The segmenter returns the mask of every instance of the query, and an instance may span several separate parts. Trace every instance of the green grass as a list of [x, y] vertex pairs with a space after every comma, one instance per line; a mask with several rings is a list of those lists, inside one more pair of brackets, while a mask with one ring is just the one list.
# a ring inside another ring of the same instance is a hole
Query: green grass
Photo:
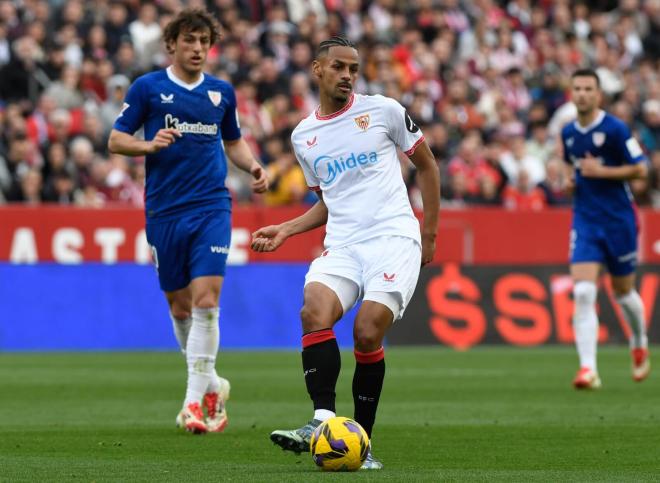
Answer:
[[[195, 436], [174, 430], [174, 419], [183, 397], [185, 372], [183, 358], [176, 353], [0, 354], [0, 481], [129, 481], [261, 481], [265, 482], [329, 480], [452, 481], [660, 481], [660, 374], [652, 374], [650, 380], [638, 385], [630, 379], [627, 349], [607, 347], [600, 349], [599, 360], [603, 389], [598, 392], [576, 392], [569, 385], [577, 365], [573, 348], [540, 348], [536, 349], [482, 348], [463, 353], [440, 348], [388, 349], [386, 381], [374, 435], [374, 454], [387, 465], [381, 473], [323, 474], [316, 470], [309, 456], [282, 452], [268, 441], [271, 429], [301, 426], [311, 415], [297, 352], [232, 352], [220, 354], [218, 368], [232, 383], [232, 398], [229, 404], [230, 425], [224, 434]], [[352, 416], [350, 388], [353, 365], [351, 353], [342, 353], [344, 370], [338, 386], [338, 414]]]

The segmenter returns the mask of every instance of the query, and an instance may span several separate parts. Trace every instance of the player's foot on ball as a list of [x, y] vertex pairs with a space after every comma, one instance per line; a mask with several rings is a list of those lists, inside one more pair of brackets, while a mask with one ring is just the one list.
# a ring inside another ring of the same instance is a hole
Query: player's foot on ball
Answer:
[[270, 437], [271, 441], [285, 450], [292, 451], [298, 454], [310, 451], [310, 442], [312, 434], [317, 427], [321, 424], [320, 420], [314, 419], [302, 427], [294, 430], [276, 430], [271, 433]]
[[577, 373], [573, 381], [573, 386], [577, 389], [591, 389], [593, 390], [601, 388], [601, 381], [597, 373], [591, 369], [586, 367], [581, 367]]
[[651, 368], [649, 354], [648, 349], [644, 348], [636, 348], [631, 351], [632, 361], [632, 376], [635, 381], [640, 382], [644, 380], [648, 375]]
[[182, 428], [189, 432], [196, 434], [203, 434], [207, 432], [207, 426], [204, 420], [204, 415], [199, 403], [195, 402], [189, 404], [181, 410], [176, 419], [176, 423], [177, 427]]
[[378, 470], [383, 469], [383, 464], [377, 459], [373, 456], [371, 448], [371, 444], [369, 444], [369, 448], [365, 460], [360, 468], [362, 470]]
[[219, 378], [220, 386], [218, 392], [206, 393], [203, 400], [203, 405], [207, 412], [206, 424], [208, 432], [222, 432], [228, 424], [228, 418], [225, 405], [227, 400], [229, 399], [230, 385], [227, 379]]

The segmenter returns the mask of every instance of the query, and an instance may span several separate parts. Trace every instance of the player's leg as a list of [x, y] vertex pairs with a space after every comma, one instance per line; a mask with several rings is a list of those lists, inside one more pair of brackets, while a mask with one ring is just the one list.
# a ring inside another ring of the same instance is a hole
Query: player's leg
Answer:
[[[188, 291], [190, 276], [188, 268], [188, 253], [186, 249], [185, 236], [186, 218], [173, 221], [147, 224], [146, 229], [147, 238], [152, 250], [153, 261], [158, 273], [160, 287], [164, 291], [170, 305], [170, 312], [175, 319], [181, 321], [181, 325], [175, 322], [175, 333], [183, 351], [188, 343], [182, 338], [186, 335], [187, 316], [192, 313], [191, 306], [191, 297]], [[176, 418], [177, 426], [194, 433], [201, 433], [206, 432], [206, 426], [200, 406], [196, 405], [184, 405]], [[177, 324], [181, 327], [182, 331], [177, 333]]]
[[182, 289], [165, 293], [170, 310], [170, 318], [172, 322], [174, 332], [176, 339], [179, 344], [182, 353], [185, 358], [186, 352], [186, 348], [188, 336], [192, 322], [192, 296], [189, 286]]
[[192, 279], [191, 288], [193, 302], [192, 315], [192, 323], [187, 346], [188, 381], [186, 392], [185, 405], [201, 402], [207, 413], [206, 424], [209, 432], [222, 432], [228, 422], [225, 407], [225, 403], [229, 395], [229, 384], [227, 380], [219, 377], [215, 369], [220, 337], [219, 322], [220, 310], [218, 304], [219, 297], [224, 277], [216, 276], [203, 276]]
[[313, 262], [306, 277], [304, 292], [304, 303], [301, 312], [301, 319], [303, 332], [302, 343], [302, 361], [306, 387], [313, 404], [314, 412], [312, 419], [307, 425], [295, 430], [276, 430], [271, 433], [271, 440], [284, 449], [299, 453], [309, 451], [309, 443], [313, 430], [323, 421], [335, 415], [335, 389], [341, 365], [340, 354], [333, 328], [334, 324], [354, 305], [360, 294], [360, 287], [354, 280], [359, 275], [360, 265], [352, 257], [350, 248], [327, 252]]
[[218, 376], [216, 372], [216, 360], [219, 347], [220, 336], [219, 319], [220, 315], [219, 300], [225, 273], [231, 233], [230, 213], [225, 211], [214, 211], [196, 216], [191, 227], [190, 269], [192, 281], [190, 285], [192, 302], [192, 323], [187, 348], [187, 358], [189, 374], [189, 381], [186, 394], [186, 403], [202, 399], [203, 408], [207, 411], [206, 425], [209, 432], [222, 432], [228, 423], [225, 403], [229, 397], [230, 386], [227, 380]]
[[[418, 279], [421, 262], [421, 249], [417, 242], [405, 237], [389, 236], [366, 241], [360, 245], [359, 250], [365, 265], [365, 293], [362, 305], [354, 322], [354, 351], [356, 364], [353, 381], [354, 417], [363, 427], [371, 439], [386, 370], [383, 342], [386, 333], [395, 321], [401, 317], [412, 296]], [[383, 465], [372, 455], [371, 446], [362, 469], [382, 469]]]
[[608, 231], [608, 270], [610, 271], [612, 287], [618, 304], [631, 332], [630, 345], [632, 360], [632, 376], [635, 381], [642, 381], [648, 376], [650, 369], [645, 314], [643, 302], [635, 287], [635, 271], [637, 263], [637, 224], [631, 219], [629, 224], [624, 224]]
[[632, 376], [634, 380], [639, 382], [645, 379], [650, 372], [650, 361], [648, 347], [648, 340], [646, 330], [646, 322], [643, 302], [639, 294], [635, 288], [635, 274], [621, 276], [612, 276], [612, 286], [615, 293], [617, 302], [629, 327], [631, 332], [630, 343], [632, 362]]
[[573, 281], [574, 310], [573, 321], [576, 348], [578, 353], [580, 367], [573, 381], [574, 386], [579, 389], [597, 389], [601, 384], [598, 374], [597, 365], [598, 319], [596, 309], [597, 287], [597, 281], [600, 270], [600, 263], [584, 262], [571, 264], [570, 270]]
[[[335, 416], [335, 389], [341, 366], [341, 358], [333, 327], [343, 314], [344, 310], [340, 297], [346, 300], [351, 298], [349, 309], [358, 297], [359, 287], [349, 280], [334, 276], [326, 276], [324, 283], [313, 281], [304, 286], [304, 303], [301, 314], [303, 332], [302, 341], [302, 363], [307, 391], [312, 402], [314, 411], [311, 421], [302, 427], [294, 430], [277, 430], [272, 432], [270, 437], [273, 442], [283, 448], [297, 453], [309, 451], [309, 444], [312, 432], [323, 421]], [[324, 279], [320, 273], [314, 280]]]
[[[391, 293], [381, 292], [366, 292], [365, 299], [356, 318], [354, 326], [354, 352], [356, 363], [352, 385], [354, 405], [354, 418], [366, 431], [371, 440], [372, 433], [385, 375], [385, 355], [383, 345], [384, 336], [393, 323], [394, 317], [398, 315], [400, 304], [395, 295]], [[382, 463], [372, 456], [371, 445], [362, 469], [382, 469]]]
[[573, 322], [576, 348], [578, 353], [580, 367], [572, 382], [576, 389], [598, 389], [601, 384], [597, 369], [597, 363], [598, 319], [596, 310], [597, 288], [597, 282], [602, 263], [606, 261], [606, 247], [604, 233], [600, 226], [586, 223], [574, 218], [573, 227], [570, 234], [570, 257], [571, 261], [570, 270], [573, 282], [574, 309]]
[[[398, 313], [400, 304], [394, 295], [384, 292], [368, 292], [355, 320], [354, 329], [354, 353], [356, 361], [356, 366], [352, 383], [354, 403], [354, 419], [359, 422], [371, 438], [374, 423], [385, 374], [385, 355], [382, 343], [386, 332], [392, 325], [394, 316], [393, 309]], [[365, 299], [368, 295], [370, 300]]]

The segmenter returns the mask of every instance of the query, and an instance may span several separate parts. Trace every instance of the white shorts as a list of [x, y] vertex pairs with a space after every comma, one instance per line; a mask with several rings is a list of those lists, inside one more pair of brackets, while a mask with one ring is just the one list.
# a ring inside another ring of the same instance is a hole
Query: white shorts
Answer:
[[311, 282], [318, 282], [327, 286], [336, 293], [342, 305], [344, 313], [352, 308], [360, 299], [375, 301], [387, 306], [393, 312], [394, 320], [400, 319], [415, 290], [421, 266], [421, 247], [416, 241], [410, 238], [398, 236], [381, 236], [343, 247], [324, 251], [322, 255], [313, 261], [306, 276], [305, 285]]

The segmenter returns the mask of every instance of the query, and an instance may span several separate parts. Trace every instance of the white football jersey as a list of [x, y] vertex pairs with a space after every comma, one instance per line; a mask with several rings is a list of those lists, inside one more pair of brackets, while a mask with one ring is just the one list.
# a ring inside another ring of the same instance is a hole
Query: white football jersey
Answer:
[[386, 235], [397, 235], [412, 238], [421, 244], [419, 224], [410, 205], [397, 154], [397, 146], [407, 154], [411, 154], [424, 139], [422, 132], [407, 114], [403, 106], [393, 99], [379, 95], [369, 96], [353, 94], [344, 108], [333, 114], [323, 117], [316, 111], [300, 122], [291, 135], [294, 150], [310, 189], [322, 192], [324, 201], [328, 209], [325, 244], [325, 248], [336, 248], [375, 237]]

